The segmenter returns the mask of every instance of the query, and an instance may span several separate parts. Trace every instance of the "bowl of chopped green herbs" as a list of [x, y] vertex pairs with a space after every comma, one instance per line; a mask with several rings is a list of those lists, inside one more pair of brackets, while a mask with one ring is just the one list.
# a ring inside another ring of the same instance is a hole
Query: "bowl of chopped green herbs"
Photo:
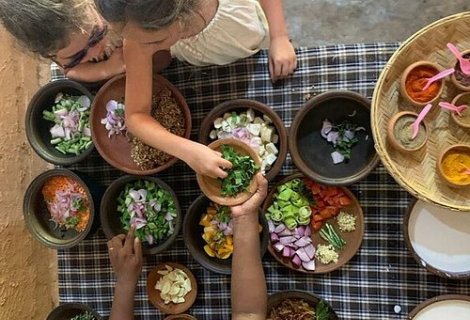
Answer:
[[100, 217], [103, 230], [107, 238], [110, 239], [117, 235], [126, 233], [133, 224], [136, 228], [135, 235], [139, 238], [143, 246], [143, 252], [146, 254], [157, 254], [169, 248], [175, 240], [181, 227], [182, 218], [180, 206], [175, 193], [167, 184], [158, 178], [152, 177], [122, 176], [112, 183], [105, 192], [101, 202], [100, 211]]
[[31, 100], [28, 106], [25, 118], [25, 125], [27, 137], [30, 144], [37, 154], [46, 161], [58, 165], [71, 165], [80, 161], [90, 154], [94, 147], [91, 136], [90, 123], [90, 108], [93, 97], [89, 91], [79, 83], [69, 80], [60, 80], [51, 82], [40, 88]]
[[292, 123], [289, 133], [289, 148], [293, 162], [306, 176], [318, 182], [329, 185], [350, 185], [366, 177], [379, 163], [379, 157], [375, 150], [371, 132], [370, 109], [370, 100], [354, 92], [348, 91], [330, 91], [312, 98], [298, 111]]
[[51, 311], [46, 320], [100, 320], [102, 319], [100, 315], [87, 305], [76, 303], [66, 303], [62, 304]]
[[257, 187], [254, 177], [260, 167], [261, 161], [258, 155], [250, 146], [245, 143], [235, 139], [219, 139], [208, 145], [208, 147], [221, 153], [223, 158], [232, 163], [232, 168], [227, 170], [228, 176], [223, 179], [216, 179], [203, 175], [197, 174], [197, 181], [202, 192], [211, 200], [215, 203], [225, 206], [233, 206], [241, 204], [250, 198], [252, 194], [256, 191]]

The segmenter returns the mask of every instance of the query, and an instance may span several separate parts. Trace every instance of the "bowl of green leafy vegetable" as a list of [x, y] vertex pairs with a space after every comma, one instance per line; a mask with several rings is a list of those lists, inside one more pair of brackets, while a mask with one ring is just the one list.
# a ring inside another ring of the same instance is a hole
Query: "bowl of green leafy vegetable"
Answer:
[[107, 238], [110, 239], [117, 235], [127, 233], [132, 224], [136, 227], [135, 235], [141, 240], [144, 254], [157, 254], [169, 248], [175, 240], [180, 230], [182, 221], [180, 205], [174, 191], [164, 182], [157, 178], [151, 177], [124, 176], [114, 181], [107, 189], [102, 199], [100, 209], [100, 217], [103, 230]]
[[66, 303], [62, 304], [51, 311], [46, 320], [100, 320], [102, 319], [100, 315], [87, 305], [76, 303]]
[[225, 206], [233, 206], [238, 205], [248, 200], [257, 189], [257, 185], [254, 178], [260, 167], [261, 161], [258, 155], [250, 146], [245, 143], [235, 139], [219, 139], [208, 145], [208, 147], [221, 153], [223, 158], [232, 163], [232, 168], [227, 170], [228, 176], [223, 179], [217, 179], [199, 174], [197, 174], [197, 181], [202, 192], [211, 200], [215, 203]]
[[90, 123], [89, 119], [91, 102], [94, 98], [89, 91], [79, 83], [69, 80], [59, 80], [48, 83], [37, 91], [29, 103], [25, 117], [25, 125], [27, 137], [30, 144], [37, 154], [46, 161], [58, 165], [71, 165], [80, 161], [90, 154], [94, 147], [91, 136]]

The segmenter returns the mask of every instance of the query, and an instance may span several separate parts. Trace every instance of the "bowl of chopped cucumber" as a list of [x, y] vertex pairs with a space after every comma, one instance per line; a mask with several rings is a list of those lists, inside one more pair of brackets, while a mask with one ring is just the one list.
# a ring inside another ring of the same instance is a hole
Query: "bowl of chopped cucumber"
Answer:
[[46, 320], [101, 320], [102, 318], [100, 315], [87, 305], [76, 303], [64, 303], [52, 310], [48, 316]]
[[79, 83], [69, 80], [58, 80], [47, 84], [38, 90], [31, 100], [28, 106], [25, 118], [25, 127], [28, 140], [34, 151], [47, 162], [57, 165], [70, 165], [79, 162], [89, 155], [94, 147], [91, 136], [90, 123], [89, 119], [90, 113], [90, 108], [93, 97], [89, 91]]

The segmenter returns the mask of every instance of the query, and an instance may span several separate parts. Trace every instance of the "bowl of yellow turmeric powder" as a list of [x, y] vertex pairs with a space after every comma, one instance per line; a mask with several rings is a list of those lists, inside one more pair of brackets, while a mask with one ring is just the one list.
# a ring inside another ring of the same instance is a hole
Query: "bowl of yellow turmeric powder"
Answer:
[[451, 187], [458, 188], [470, 187], [470, 145], [458, 144], [448, 148], [442, 152], [437, 163], [438, 165], [438, 171], [443, 180]]

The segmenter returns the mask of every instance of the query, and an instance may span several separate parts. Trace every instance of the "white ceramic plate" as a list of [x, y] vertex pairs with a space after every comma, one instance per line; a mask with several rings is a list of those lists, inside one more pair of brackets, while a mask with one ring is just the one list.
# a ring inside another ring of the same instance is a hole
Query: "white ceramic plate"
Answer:
[[470, 297], [461, 298], [449, 296], [447, 299], [445, 295], [440, 297], [437, 297], [427, 301], [417, 307], [410, 315], [410, 319], [417, 320], [438, 320], [447, 319], [466, 320], [470, 320]]

